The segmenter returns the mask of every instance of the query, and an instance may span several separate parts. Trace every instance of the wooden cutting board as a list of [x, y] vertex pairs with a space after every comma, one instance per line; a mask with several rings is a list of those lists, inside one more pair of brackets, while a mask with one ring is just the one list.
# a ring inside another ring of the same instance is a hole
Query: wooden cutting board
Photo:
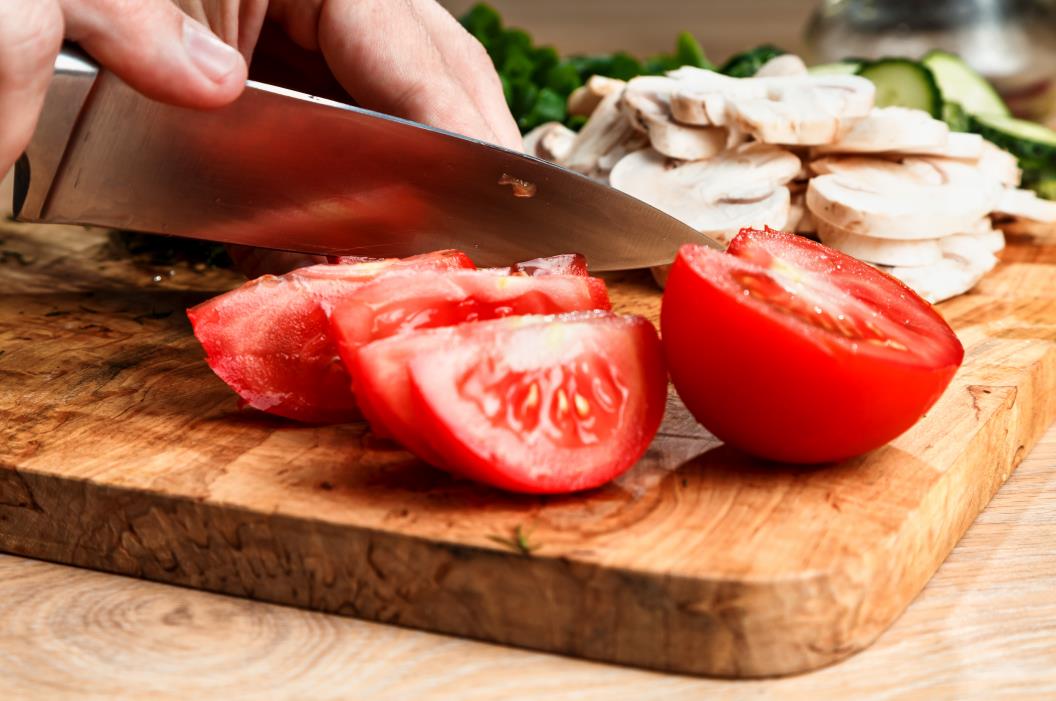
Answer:
[[[582, 657], [684, 673], [733, 676], [787, 675], [830, 663], [867, 646], [905, 609], [986, 503], [1056, 416], [1056, 231], [1014, 234], [1001, 266], [972, 293], [941, 306], [967, 347], [966, 363], [934, 410], [909, 433], [870, 455], [838, 465], [802, 468], [756, 463], [726, 448], [699, 428], [673, 396], [660, 434], [641, 463], [616, 483], [586, 495], [546, 498], [515, 497], [452, 479], [367, 434], [363, 426], [305, 427], [238, 408], [235, 397], [207, 368], [182, 310], [237, 283], [227, 272], [177, 269], [173, 275], [112, 256], [100, 232], [4, 224], [0, 234], [0, 550], [236, 595]], [[644, 275], [626, 275], [611, 285], [616, 308], [656, 318], [660, 297]]]

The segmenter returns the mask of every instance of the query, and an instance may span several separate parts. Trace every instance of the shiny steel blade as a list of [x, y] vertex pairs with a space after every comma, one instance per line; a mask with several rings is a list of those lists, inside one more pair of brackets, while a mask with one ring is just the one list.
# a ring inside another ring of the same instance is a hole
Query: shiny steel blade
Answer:
[[565, 252], [582, 252], [594, 270], [634, 268], [670, 262], [680, 243], [711, 241], [680, 222], [639, 201], [578, 174], [522, 154], [404, 120], [254, 82], [233, 105], [214, 111], [197, 111], [169, 106], [143, 98], [107, 71], [87, 82], [75, 80], [89, 63], [58, 70], [55, 84], [66, 93], [49, 96], [39, 130], [22, 164], [20, 218], [48, 222], [90, 224], [311, 253], [380, 256], [397, 256], [450, 247], [463, 249], [482, 266]]

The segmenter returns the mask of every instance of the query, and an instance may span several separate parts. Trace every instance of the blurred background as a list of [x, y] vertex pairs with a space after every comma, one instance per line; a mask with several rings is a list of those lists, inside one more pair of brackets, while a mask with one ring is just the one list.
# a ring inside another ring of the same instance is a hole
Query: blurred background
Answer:
[[[680, 31], [690, 31], [696, 35], [712, 61], [721, 61], [732, 54], [763, 43], [773, 43], [795, 53], [803, 48], [802, 31], [817, 2], [812, 0], [493, 0], [489, 4], [501, 13], [507, 24], [528, 30], [538, 42], [552, 44], [563, 53], [605, 53], [622, 49], [639, 55], [670, 51], [675, 37]], [[476, 4], [475, 0], [440, 0], [456, 17]], [[922, 5], [929, 0], [918, 0]]]

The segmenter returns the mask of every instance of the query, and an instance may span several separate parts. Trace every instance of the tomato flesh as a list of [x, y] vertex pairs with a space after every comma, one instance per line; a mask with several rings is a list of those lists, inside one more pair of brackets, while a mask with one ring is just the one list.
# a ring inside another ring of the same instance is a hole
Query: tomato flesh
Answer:
[[473, 265], [460, 251], [440, 251], [404, 259], [388, 259], [336, 265], [315, 265], [278, 276], [266, 275], [187, 310], [188, 316], [213, 371], [238, 394], [247, 406], [288, 418], [315, 423], [343, 422], [360, 418], [347, 371], [339, 361], [337, 349], [329, 334], [328, 310], [376, 277], [402, 270], [446, 270]]
[[350, 366], [358, 388], [382, 413], [397, 439], [425, 461], [469, 478], [512, 491], [535, 493], [561, 493], [597, 487], [627, 470], [640, 458], [659, 427], [666, 396], [666, 375], [655, 329], [641, 317], [622, 317], [599, 311], [549, 317], [523, 316], [405, 334], [363, 346]]
[[723, 254], [701, 246], [684, 246], [671, 269], [664, 296], [661, 317], [664, 351], [673, 384], [691, 413], [717, 437], [749, 453], [769, 459], [798, 463], [820, 463], [852, 457], [883, 445], [908, 429], [937, 401], [963, 360], [963, 346], [941, 316], [926, 302], [895, 279], [855, 259], [811, 241], [782, 232], [744, 230]]

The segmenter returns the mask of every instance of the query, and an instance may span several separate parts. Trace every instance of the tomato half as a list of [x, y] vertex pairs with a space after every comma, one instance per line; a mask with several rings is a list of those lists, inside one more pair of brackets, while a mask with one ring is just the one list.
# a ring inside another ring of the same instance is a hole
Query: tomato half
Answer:
[[963, 359], [963, 347], [948, 324], [926, 301], [895, 279], [851, 257], [798, 236], [772, 231], [743, 230], [723, 254], [702, 246], [684, 245], [671, 269], [663, 299], [661, 321], [664, 351], [673, 383], [690, 412], [717, 437], [749, 453], [769, 459], [797, 463], [820, 463], [852, 457], [883, 445], [911, 427], [941, 396]]
[[388, 259], [336, 265], [316, 265], [279, 276], [265, 275], [188, 310], [189, 319], [215, 373], [236, 392], [248, 406], [285, 417], [313, 423], [325, 423], [355, 420], [360, 417], [347, 373], [338, 358], [337, 348], [330, 337], [327, 310], [378, 276], [400, 270], [445, 270], [472, 266], [472, 262], [460, 251], [440, 251], [404, 259]]
[[597, 487], [627, 470], [641, 457], [658, 429], [666, 400], [666, 376], [656, 329], [645, 319], [598, 311], [549, 317], [523, 316], [395, 336], [363, 347], [352, 370], [354, 377], [367, 379], [361, 391], [382, 411], [397, 438], [426, 461], [463, 476], [512, 491], [535, 493], [562, 493]]

